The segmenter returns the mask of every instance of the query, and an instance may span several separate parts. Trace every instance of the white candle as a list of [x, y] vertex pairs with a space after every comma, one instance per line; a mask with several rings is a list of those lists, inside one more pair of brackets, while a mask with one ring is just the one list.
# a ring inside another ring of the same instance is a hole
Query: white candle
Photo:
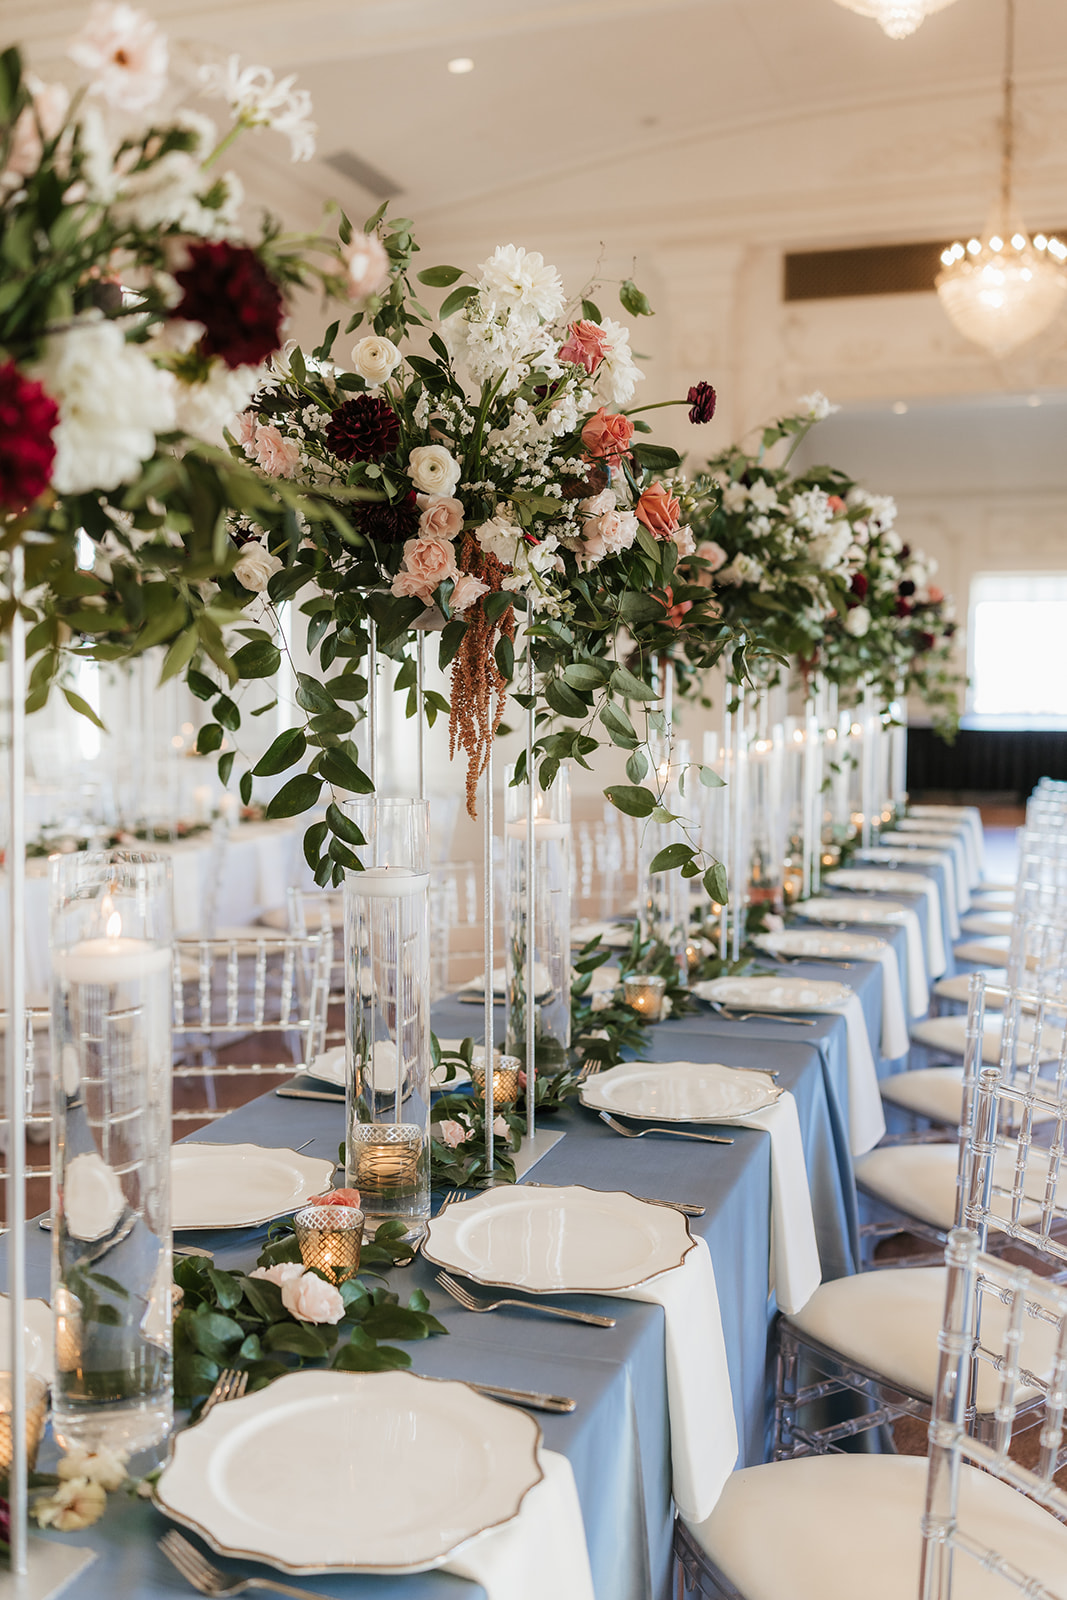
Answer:
[[219, 814], [229, 822], [235, 821], [239, 806], [239, 800], [234, 794], [224, 793], [221, 797], [219, 803]]
[[206, 821], [210, 818], [212, 791], [208, 785], [198, 785], [193, 791], [194, 820], [198, 822]]
[[148, 977], [168, 970], [171, 959], [170, 949], [154, 945], [147, 941], [124, 937], [100, 937], [81, 941], [67, 950], [53, 952], [53, 966], [56, 974], [71, 983], [90, 983], [108, 985]]
[[347, 881], [352, 893], [361, 897], [378, 898], [398, 898], [414, 896], [424, 891], [429, 886], [429, 873], [416, 873], [407, 867], [385, 867], [366, 868], [363, 872], [352, 873]]
[[[570, 834], [570, 824], [556, 821], [547, 817], [534, 817], [534, 839], [536, 843], [567, 838]], [[524, 818], [507, 824], [507, 836], [524, 840], [527, 836], [527, 823]]]

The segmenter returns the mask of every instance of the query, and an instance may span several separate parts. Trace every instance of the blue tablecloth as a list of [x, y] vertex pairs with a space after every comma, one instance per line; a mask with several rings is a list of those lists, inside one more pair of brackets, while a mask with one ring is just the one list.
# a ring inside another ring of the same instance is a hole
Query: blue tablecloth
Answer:
[[[613, 1300], [616, 1328], [598, 1331], [518, 1311], [479, 1317], [463, 1311], [436, 1286], [432, 1267], [420, 1258], [412, 1268], [390, 1274], [398, 1293], [423, 1287], [450, 1335], [409, 1346], [415, 1371], [436, 1376], [479, 1379], [575, 1396], [579, 1408], [570, 1416], [539, 1415], [547, 1446], [569, 1457], [582, 1503], [597, 1600], [669, 1600], [672, 1512], [662, 1310], [655, 1305]], [[566, 1136], [530, 1174], [536, 1182], [628, 1189], [635, 1194], [703, 1203], [707, 1213], [691, 1225], [708, 1243], [716, 1271], [743, 1465], [765, 1459], [772, 1298], [769, 1294], [770, 1179], [769, 1138], [758, 1129], [734, 1128], [732, 1146], [707, 1146], [669, 1138], [623, 1141], [584, 1108], [574, 1106], [551, 1120]], [[705, 1014], [664, 1023], [651, 1030], [651, 1054], [658, 1059], [707, 1059], [773, 1068], [796, 1098], [825, 1277], [851, 1272], [856, 1262], [856, 1202], [847, 1144], [848, 1090], [845, 1020], [821, 1015], [813, 1028], [770, 1019], [740, 1024]], [[98, 1550], [100, 1558], [76, 1583], [78, 1600], [112, 1600], [117, 1593], [146, 1599], [189, 1592], [155, 1548], [168, 1523], [148, 1504], [115, 1497], [102, 1524], [68, 1539]], [[266, 1095], [194, 1135], [200, 1140], [294, 1146], [310, 1139], [309, 1153], [334, 1158], [344, 1128], [339, 1105]], [[405, 1578], [314, 1578], [309, 1586], [324, 1594], [363, 1600], [477, 1600], [479, 1586], [443, 1573]], [[842, 968], [823, 962], [812, 965], [817, 976], [850, 982], [860, 994], [876, 1041], [880, 1030], [881, 980], [877, 966]], [[220, 1265], [251, 1266], [266, 1230], [181, 1236], [214, 1250]], [[435, 1008], [434, 1025], [442, 1036], [480, 1032], [481, 1013], [451, 1000]], [[33, 1224], [29, 1231], [29, 1293], [48, 1295], [48, 1240]], [[595, 1297], [575, 1298], [576, 1305], [603, 1306]]]

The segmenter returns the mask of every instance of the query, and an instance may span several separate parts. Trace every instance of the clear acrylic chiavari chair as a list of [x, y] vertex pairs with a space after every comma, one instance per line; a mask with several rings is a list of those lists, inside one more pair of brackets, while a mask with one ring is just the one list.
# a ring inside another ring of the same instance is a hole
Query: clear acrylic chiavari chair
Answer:
[[[28, 1006], [25, 1011], [24, 1072], [23, 1086], [25, 1123], [29, 1144], [45, 1147], [49, 1142], [52, 1119], [51, 1110], [51, 1084], [50, 1013], [48, 1006]], [[27, 1211], [29, 1215], [48, 1207], [48, 1190], [45, 1186], [52, 1176], [49, 1160], [39, 1162], [32, 1155], [27, 1164]], [[9, 1115], [5, 1101], [6, 1085], [0, 1086], [0, 1180], [8, 1176], [7, 1161], [10, 1151]], [[5, 1041], [9, 1018], [7, 1013], [0, 1011], [0, 1043]], [[39, 1193], [33, 1186], [40, 1184]]]

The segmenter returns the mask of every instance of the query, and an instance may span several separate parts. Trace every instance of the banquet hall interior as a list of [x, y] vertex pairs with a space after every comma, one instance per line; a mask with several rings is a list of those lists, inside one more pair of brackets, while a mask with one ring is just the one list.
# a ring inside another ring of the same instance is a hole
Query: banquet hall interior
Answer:
[[1067, 359], [1067, 6], [1063, 0], [290, 0], [0, 0], [0, 1600], [227, 1595], [244, 1586], [339, 1600], [1067, 1600]]

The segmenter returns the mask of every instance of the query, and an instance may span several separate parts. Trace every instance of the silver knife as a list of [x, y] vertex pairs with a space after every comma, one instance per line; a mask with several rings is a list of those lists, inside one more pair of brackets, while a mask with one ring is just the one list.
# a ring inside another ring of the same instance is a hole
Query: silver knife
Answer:
[[555, 1413], [570, 1413], [576, 1410], [577, 1401], [569, 1397], [506, 1388], [501, 1386], [463, 1380], [468, 1382], [469, 1387], [489, 1397], [521, 1405], [532, 1409]]

